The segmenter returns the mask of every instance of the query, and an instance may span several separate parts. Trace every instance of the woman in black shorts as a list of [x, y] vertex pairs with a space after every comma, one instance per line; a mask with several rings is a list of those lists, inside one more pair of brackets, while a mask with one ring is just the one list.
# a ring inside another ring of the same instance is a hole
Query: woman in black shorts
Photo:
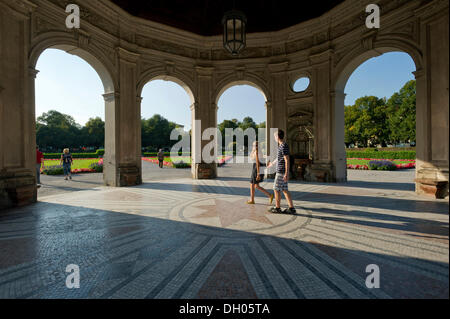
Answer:
[[264, 174], [260, 174], [260, 167], [266, 164], [261, 163], [259, 159], [260, 158], [259, 153], [258, 143], [256, 140], [253, 144], [253, 148], [250, 157], [254, 160], [251, 178], [250, 185], [251, 199], [246, 204], [255, 204], [254, 199], [255, 193], [255, 189], [259, 190], [269, 197], [269, 206], [272, 202], [275, 195], [271, 194], [263, 188], [258, 185], [263, 181]]

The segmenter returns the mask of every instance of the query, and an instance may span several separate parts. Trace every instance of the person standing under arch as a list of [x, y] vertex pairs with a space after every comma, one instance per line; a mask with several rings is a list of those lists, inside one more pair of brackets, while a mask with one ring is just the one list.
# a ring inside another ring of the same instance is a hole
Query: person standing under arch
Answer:
[[44, 159], [44, 154], [39, 150], [39, 146], [36, 146], [36, 174], [37, 188], [39, 188], [41, 187], [40, 174], [41, 167]]
[[159, 152], [157, 153], [158, 163], [159, 164], [159, 168], [163, 168], [164, 162], [164, 153], [163, 149], [159, 149]]
[[63, 179], [67, 180], [69, 177], [70, 181], [72, 179], [71, 172], [71, 166], [73, 162], [73, 159], [71, 154], [70, 153], [68, 148], [65, 148], [62, 155], [61, 156], [60, 164], [64, 165], [63, 166], [64, 176], [65, 178]]

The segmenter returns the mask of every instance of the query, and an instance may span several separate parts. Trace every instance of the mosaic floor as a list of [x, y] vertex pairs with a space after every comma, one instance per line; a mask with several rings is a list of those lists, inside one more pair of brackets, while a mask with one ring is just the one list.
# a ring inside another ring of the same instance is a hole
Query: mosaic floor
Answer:
[[[297, 211], [297, 215], [280, 215], [267, 212], [267, 199], [261, 196], [256, 198], [256, 205], [245, 205], [249, 193], [248, 178], [224, 177], [214, 180], [192, 180], [188, 178], [164, 181], [154, 181], [132, 188], [110, 188], [102, 187], [41, 197], [39, 203], [28, 207], [0, 212], [0, 298], [448, 298], [449, 224], [449, 202], [417, 197], [413, 192], [385, 184], [386, 188], [372, 187], [371, 183], [328, 184], [291, 183], [290, 188]], [[366, 267], [375, 263], [380, 269], [380, 289], [366, 288]], [[80, 289], [66, 288], [67, 264], [77, 264], [80, 270]], [[270, 181], [262, 185], [271, 189]]]

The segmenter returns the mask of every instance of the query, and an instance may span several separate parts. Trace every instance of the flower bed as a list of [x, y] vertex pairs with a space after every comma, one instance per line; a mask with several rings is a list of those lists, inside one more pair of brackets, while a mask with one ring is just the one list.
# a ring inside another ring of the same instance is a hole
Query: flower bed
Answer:
[[[407, 159], [384, 159], [362, 158], [347, 158], [347, 168], [351, 169], [370, 170], [368, 169], [377, 170], [387, 170], [402, 169], [406, 169], [415, 168], [415, 160]], [[352, 161], [354, 163], [348, 163]]]
[[[159, 162], [157, 158], [149, 157], [143, 157], [142, 160], [155, 164], [159, 164]], [[170, 161], [165, 160], [164, 162], [163, 160], [163, 165], [169, 167], [174, 167], [173, 163]]]
[[232, 155], [229, 155], [225, 156], [219, 157], [218, 162], [218, 166], [220, 167], [222, 166], [229, 161], [233, 159], [233, 156]]
[[[98, 160], [97, 158], [93, 159], [84, 159], [74, 160], [74, 163], [71, 168], [71, 174], [88, 173], [99, 173], [103, 172], [103, 159]], [[59, 160], [53, 159], [48, 160], [46, 159], [42, 168], [41, 169], [41, 174], [50, 175], [63, 175], [63, 165], [48, 165], [49, 162], [59, 162]]]
[[[163, 164], [164, 166], [176, 168], [190, 168], [191, 166], [191, 157], [187, 157], [169, 158], [171, 157], [164, 159]], [[233, 158], [231, 155], [227, 155], [229, 156], [219, 156], [217, 160], [218, 166], [220, 167]], [[155, 164], [159, 163], [158, 159], [155, 157], [143, 157], [142, 160]]]

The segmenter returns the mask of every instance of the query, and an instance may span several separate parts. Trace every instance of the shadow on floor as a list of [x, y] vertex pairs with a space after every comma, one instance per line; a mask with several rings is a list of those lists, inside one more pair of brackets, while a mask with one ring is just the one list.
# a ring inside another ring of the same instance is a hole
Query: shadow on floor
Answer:
[[[207, 226], [102, 210], [47, 203], [38, 204], [15, 210], [0, 218], [0, 226], [12, 222], [20, 222], [20, 227], [15, 230], [0, 228], [0, 293], [5, 298], [162, 298], [252, 298], [255, 294], [259, 298], [323, 298], [329, 295], [344, 299], [351, 298], [448, 298], [448, 263], [394, 255], [389, 252], [374, 253], [359, 249], [339, 247], [340, 243], [320, 243], [319, 233], [315, 243]], [[67, 264], [78, 264], [83, 274], [82, 289], [65, 289], [66, 274], [65, 269]], [[375, 264], [381, 269], [381, 289], [368, 289], [365, 285], [366, 267], [370, 264]], [[207, 277], [201, 277], [207, 271], [211, 272]], [[247, 269], [255, 269], [249, 275]], [[233, 258], [227, 259], [228, 251]], [[56, 218], [54, 212], [61, 212]], [[190, 290], [195, 283], [197, 288]], [[218, 267], [224, 264], [228, 267]]]
[[[442, 202], [421, 200], [419, 197], [416, 199], [390, 198], [378, 196], [366, 196], [362, 195], [358, 196], [345, 194], [340, 194], [309, 192], [290, 191], [292, 199], [305, 202], [310, 202], [332, 204], [337, 204], [387, 209], [392, 209], [395, 207], [396, 210], [414, 213], [427, 213], [448, 214], [449, 208], [448, 202]], [[149, 182], [136, 187], [149, 189], [175, 191], [198, 192], [228, 195], [249, 196], [249, 187], [227, 187], [215, 185], [172, 183], [156, 182]], [[255, 197], [266, 198], [261, 192], [257, 192]]]

